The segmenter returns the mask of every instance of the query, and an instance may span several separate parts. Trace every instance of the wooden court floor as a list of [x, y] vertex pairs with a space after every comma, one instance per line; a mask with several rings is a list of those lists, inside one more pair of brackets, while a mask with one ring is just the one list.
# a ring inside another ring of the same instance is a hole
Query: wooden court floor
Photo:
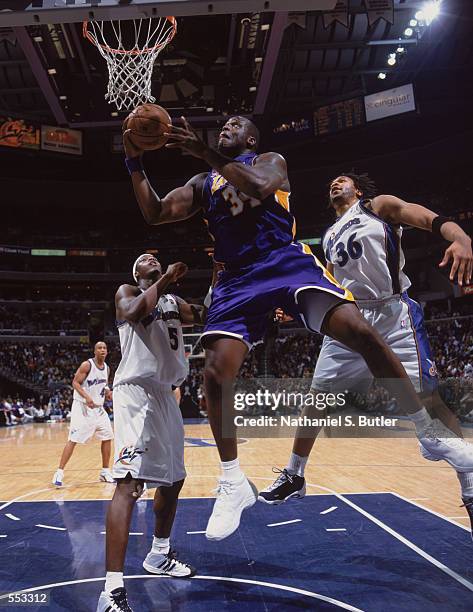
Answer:
[[[330, 492], [345, 493], [388, 491], [397, 493], [465, 526], [470, 525], [465, 511], [461, 506], [460, 491], [455, 472], [445, 462], [431, 463], [420, 457], [416, 440], [411, 438], [381, 439], [322, 438], [318, 440], [306, 470], [308, 492], [313, 494]], [[2, 459], [2, 474], [0, 478], [0, 499], [2, 503], [13, 501], [108, 499], [113, 495], [114, 485], [98, 482], [100, 465], [100, 443], [94, 440], [85, 445], [78, 445], [71, 460], [66, 468], [64, 486], [58, 490], [50, 483], [67, 437], [68, 423], [44, 423], [0, 429], [0, 451]], [[205, 443], [213, 441], [209, 425], [186, 425], [185, 432], [190, 444], [203, 439], [204, 446], [186, 446], [185, 457], [188, 476], [182, 492], [182, 497], [211, 497], [219, 471], [218, 449]], [[284, 467], [291, 449], [291, 439], [250, 439], [239, 444], [239, 456], [244, 471], [255, 483], [258, 488], [263, 488], [273, 480], [272, 466]]]

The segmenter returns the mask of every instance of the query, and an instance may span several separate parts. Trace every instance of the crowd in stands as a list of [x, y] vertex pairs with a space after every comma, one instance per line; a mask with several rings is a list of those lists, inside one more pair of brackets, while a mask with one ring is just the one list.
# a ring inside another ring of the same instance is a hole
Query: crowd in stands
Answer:
[[[90, 347], [79, 343], [69, 344], [36, 342], [32, 343], [23, 343], [19, 341], [0, 341], [0, 374], [35, 392], [35, 397], [43, 396], [40, 402], [34, 401], [34, 407], [45, 412], [46, 417], [67, 418], [72, 398], [71, 380], [79, 364], [91, 355]], [[461, 384], [457, 387], [450, 385], [444, 391], [449, 402], [461, 407], [461, 413], [465, 416], [473, 411], [473, 316], [467, 316], [470, 304], [466, 303], [452, 312], [431, 307], [427, 313], [430, 320], [427, 324], [428, 333], [440, 379], [458, 380]], [[259, 376], [269, 376], [277, 378], [310, 378], [320, 348], [322, 337], [314, 334], [280, 332], [279, 336], [274, 335], [265, 345], [259, 345], [247, 357], [241, 370], [241, 378], [255, 378]], [[203, 358], [190, 359], [189, 374], [181, 388], [181, 406], [185, 415], [197, 415], [202, 403], [203, 374]], [[380, 387], [373, 387], [367, 400], [353, 395], [354, 405], [369, 410], [369, 405], [376, 405], [378, 410], [395, 413], [396, 408], [392, 398]], [[2, 406], [7, 405], [6, 411], [20, 422], [34, 420], [38, 415], [34, 413], [31, 399], [14, 400], [5, 397]], [[117, 366], [120, 358], [118, 342], [114, 340], [107, 340], [109, 351], [107, 359], [113, 373]], [[26, 412], [21, 419], [21, 410]]]
[[41, 333], [48, 336], [48, 332], [54, 332], [60, 335], [64, 335], [72, 330], [87, 330], [88, 326], [88, 315], [90, 314], [86, 309], [79, 307], [70, 307], [61, 305], [59, 308], [43, 307], [29, 307], [18, 310], [0, 305], [0, 334], [14, 333], [25, 335], [29, 335]]

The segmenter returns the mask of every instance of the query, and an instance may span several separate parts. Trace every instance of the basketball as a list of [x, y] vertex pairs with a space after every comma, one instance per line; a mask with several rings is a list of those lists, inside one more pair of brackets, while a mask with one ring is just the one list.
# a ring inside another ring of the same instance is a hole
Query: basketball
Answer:
[[163, 107], [150, 103], [146, 103], [135, 108], [124, 121], [123, 130], [130, 129], [130, 138], [133, 144], [137, 147], [144, 150], [153, 150], [161, 148], [167, 141], [167, 137], [163, 134], [168, 131], [168, 124], [172, 123], [171, 117]]

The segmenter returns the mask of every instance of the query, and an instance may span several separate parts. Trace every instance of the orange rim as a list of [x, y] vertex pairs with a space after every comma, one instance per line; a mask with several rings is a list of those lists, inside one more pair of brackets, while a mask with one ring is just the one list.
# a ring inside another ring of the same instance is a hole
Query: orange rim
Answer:
[[166, 16], [166, 20], [168, 20], [172, 27], [165, 39], [165, 40], [160, 43], [150, 47], [146, 47], [142, 49], [125, 50], [115, 49], [105, 44], [100, 43], [94, 39], [88, 28], [89, 21], [83, 21], [83, 36], [96, 46], [98, 45], [103, 49], [115, 54], [126, 55], [139, 55], [143, 53], [147, 53], [164, 48], [175, 36], [177, 29], [177, 23], [174, 16]]

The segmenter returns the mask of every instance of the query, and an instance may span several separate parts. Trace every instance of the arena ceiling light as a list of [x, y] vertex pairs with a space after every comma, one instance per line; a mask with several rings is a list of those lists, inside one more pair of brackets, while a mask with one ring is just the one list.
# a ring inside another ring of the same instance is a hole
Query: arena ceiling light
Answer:
[[381, 72], [379, 73], [377, 78], [381, 80], [385, 80], [387, 75], [386, 74], [385, 72]]
[[432, 0], [425, 3], [420, 10], [416, 12], [415, 17], [416, 19], [424, 21], [429, 24], [439, 15], [441, 2], [440, 0]]
[[410, 37], [412, 36], [414, 32], [412, 28], [409, 27], [404, 30], [404, 34], [406, 37]]

